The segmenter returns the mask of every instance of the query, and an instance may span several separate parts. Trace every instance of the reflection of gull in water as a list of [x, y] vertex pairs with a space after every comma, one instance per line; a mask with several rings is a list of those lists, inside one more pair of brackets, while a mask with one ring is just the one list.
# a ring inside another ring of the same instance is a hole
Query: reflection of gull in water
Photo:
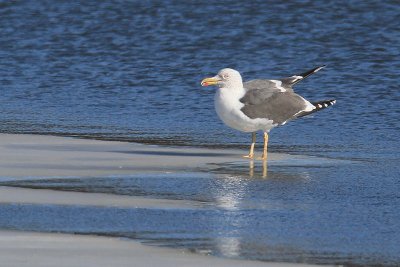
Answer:
[[[280, 183], [283, 181], [290, 182], [294, 184], [303, 183], [310, 178], [303, 168], [301, 171], [291, 169], [277, 172], [277, 171], [270, 172], [269, 177], [272, 179], [259, 179], [263, 177], [253, 178], [249, 177], [249, 166], [245, 164], [232, 163], [218, 169], [219, 173], [214, 181], [215, 183], [210, 189], [217, 207], [225, 211], [217, 216], [209, 219], [213, 224], [218, 225], [219, 233], [215, 238], [215, 250], [225, 257], [239, 257], [244, 246], [242, 243], [247, 238], [243, 238], [246, 226], [255, 224], [254, 220], [258, 218], [254, 216], [249, 216], [245, 210], [251, 210], [255, 211], [267, 209], [284, 209], [289, 207], [279, 199], [268, 197], [268, 193], [271, 192], [271, 184]], [[295, 203], [294, 205], [299, 208], [304, 208], [303, 203]], [[264, 196], [260, 198], [254, 196], [258, 192]], [[230, 229], [229, 232], [224, 233], [224, 229]], [[263, 167], [257, 165], [256, 168]], [[293, 204], [289, 204], [291, 208]]]
[[[263, 178], [267, 178], [268, 177], [267, 162], [268, 161], [263, 161], [262, 164], [262, 176]], [[249, 174], [250, 178], [253, 178], [254, 176], [254, 161], [252, 160], [250, 161], [249, 162]]]
[[214, 195], [215, 195], [217, 206], [224, 209], [237, 210], [241, 201], [244, 196], [246, 187], [248, 181], [244, 179], [237, 176], [227, 175], [217, 180], [220, 186], [217, 187], [217, 190]]
[[219, 251], [223, 256], [228, 257], [235, 257], [239, 256], [240, 252], [240, 239], [237, 237], [226, 237], [222, 238], [218, 238], [217, 241], [217, 247]]
[[[224, 225], [234, 224], [236, 228], [241, 228], [241, 225], [245, 225], [248, 218], [241, 216], [236, 216], [238, 215], [235, 211], [239, 211], [243, 200], [246, 196], [249, 180], [236, 175], [224, 175], [220, 178], [216, 179], [217, 186], [213, 187], [214, 191], [212, 192], [215, 198], [216, 204], [218, 207], [229, 211], [230, 215], [232, 211], [235, 216], [224, 216], [220, 217], [218, 223], [223, 226]], [[228, 236], [216, 238], [216, 248], [220, 254], [226, 257], [237, 257], [240, 253], [240, 232], [235, 232], [235, 236]]]
[[275, 167], [271, 169], [268, 169], [268, 162], [265, 161], [257, 162], [251, 160], [248, 163], [244, 162], [234, 162], [218, 164], [214, 164], [219, 167], [212, 171], [216, 173], [225, 175], [225, 177], [230, 177], [230, 179], [243, 180], [246, 182], [249, 179], [257, 179], [261, 178], [276, 179], [309, 180], [310, 176], [307, 171], [307, 167], [309, 163], [305, 163], [302, 165], [296, 162], [290, 162], [290, 165], [286, 166], [280, 165], [273, 166]]

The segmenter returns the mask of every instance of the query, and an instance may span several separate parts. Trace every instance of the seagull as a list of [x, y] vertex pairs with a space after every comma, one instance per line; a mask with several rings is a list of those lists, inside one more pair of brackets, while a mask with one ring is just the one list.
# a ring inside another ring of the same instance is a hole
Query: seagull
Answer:
[[326, 66], [319, 66], [303, 73], [280, 79], [257, 79], [248, 81], [243, 83], [241, 75], [238, 71], [230, 68], [225, 68], [219, 71], [217, 75], [210, 78], [206, 78], [201, 81], [201, 86], [209, 86], [214, 85], [218, 87], [214, 97], [215, 109], [220, 119], [228, 126], [239, 131], [252, 133], [252, 141], [249, 153], [245, 158], [253, 159], [256, 140], [256, 131], [263, 131], [264, 135], [264, 142], [263, 153], [261, 159], [267, 160], [268, 134], [272, 128], [286, 124], [288, 121], [314, 113], [330, 106], [337, 102], [333, 99], [314, 102], [310, 102], [294, 92], [293, 86], [307, 77], [315, 73]]

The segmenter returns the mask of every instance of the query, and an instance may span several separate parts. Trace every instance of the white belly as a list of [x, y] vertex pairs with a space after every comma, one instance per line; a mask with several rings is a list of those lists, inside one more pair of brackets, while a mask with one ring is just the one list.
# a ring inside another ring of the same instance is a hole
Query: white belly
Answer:
[[234, 90], [231, 88], [218, 88], [214, 98], [215, 108], [218, 115], [221, 120], [228, 126], [237, 130], [245, 132], [254, 132], [260, 130], [266, 131], [267, 132], [271, 129], [277, 125], [273, 124], [271, 120], [258, 118], [256, 119], [251, 119], [244, 114], [240, 109], [245, 105], [238, 100], [245, 94], [245, 90]]

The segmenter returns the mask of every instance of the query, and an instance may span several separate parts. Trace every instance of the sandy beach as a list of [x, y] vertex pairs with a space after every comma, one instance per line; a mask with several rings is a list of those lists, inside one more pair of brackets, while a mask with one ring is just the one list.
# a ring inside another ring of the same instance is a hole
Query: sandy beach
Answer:
[[[0, 177], [1, 181], [27, 179], [88, 177], [119, 175], [128, 175], [153, 172], [161, 173], [203, 170], [218, 164], [229, 162], [240, 162], [237, 164], [248, 164], [247, 160], [240, 158], [244, 151], [237, 150], [199, 149], [179, 147], [173, 148], [118, 142], [111, 142], [47, 136], [1, 134], [0, 139]], [[230, 260], [194, 254], [175, 249], [168, 249], [146, 246], [136, 242], [116, 238], [59, 234], [23, 232], [1, 230], [0, 235], [0, 262], [6, 266], [177, 266], [302, 266], [297, 264], [268, 263], [253, 261]], [[27, 189], [1, 186], [0, 191], [0, 204], [31, 204], [38, 205], [45, 204], [114, 207], [175, 209], [198, 208], [191, 201], [155, 199], [94, 193], [64, 192], [41, 189]], [[296, 161], [305, 161], [305, 157], [276, 154], [270, 154], [271, 164], [289, 160]]]
[[[9, 178], [16, 179], [55, 177], [91, 177], [113, 175], [128, 175], [140, 173], [155, 173], [176, 172], [211, 169], [215, 164], [230, 163], [249, 164], [249, 160], [241, 158], [247, 151], [243, 150], [191, 148], [183, 147], [166, 147], [123, 142], [103, 141], [50, 136], [30, 135], [20, 135], [0, 134], [0, 166], [1, 170], [0, 179], [5, 179]], [[295, 164], [318, 160], [323, 162], [323, 159], [302, 156], [298, 156], [276, 153], [269, 153], [268, 158], [269, 164], [290, 163]]]
[[177, 250], [145, 246], [135, 242], [113, 238], [90, 236], [39, 233], [6, 231], [0, 231], [0, 260], [2, 266], [13, 267], [37, 266], [44, 267], [56, 266], [59, 267], [76, 267], [80, 266], [91, 267], [113, 266], [117, 267], [130, 266], [164, 266], [168, 267], [183, 266], [218, 266], [222, 267], [235, 266], [268, 266], [273, 267], [300, 266], [310, 266], [312, 265], [277, 263], [267, 263], [252, 261], [246, 261], [223, 259], [189, 253], [182, 250]]

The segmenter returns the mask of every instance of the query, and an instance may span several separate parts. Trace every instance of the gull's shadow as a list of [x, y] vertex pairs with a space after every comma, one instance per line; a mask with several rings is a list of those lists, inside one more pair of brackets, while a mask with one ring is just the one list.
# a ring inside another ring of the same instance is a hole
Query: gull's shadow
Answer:
[[253, 178], [289, 180], [308, 179], [309, 175], [305, 169], [304, 171], [305, 166], [273, 166], [270, 168], [268, 168], [268, 161], [259, 161], [251, 160], [248, 162], [239, 162], [219, 163], [211, 164], [215, 166], [211, 170], [212, 173], [229, 175], [233, 177], [244, 178]]

